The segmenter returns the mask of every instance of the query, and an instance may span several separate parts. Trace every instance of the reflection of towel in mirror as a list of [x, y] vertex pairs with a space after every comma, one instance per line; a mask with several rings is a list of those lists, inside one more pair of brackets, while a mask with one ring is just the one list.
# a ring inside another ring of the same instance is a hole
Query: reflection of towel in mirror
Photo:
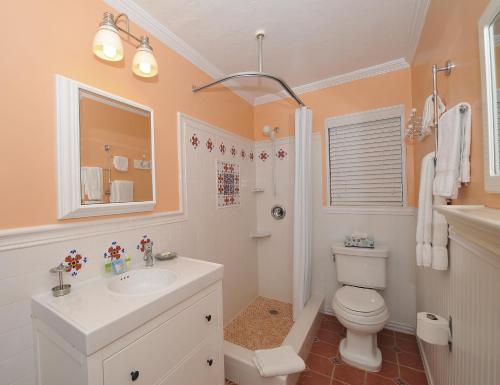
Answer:
[[439, 121], [438, 144], [436, 170], [436, 174], [433, 187], [433, 193], [445, 198], [456, 199], [458, 195], [458, 190], [461, 184], [470, 182], [470, 162], [471, 124], [471, 106], [467, 103], [459, 103], [444, 114]]
[[103, 178], [102, 169], [99, 167], [81, 167], [81, 196], [83, 201], [86, 195], [88, 200], [102, 200], [103, 192]]
[[110, 203], [130, 202], [134, 201], [133, 200], [133, 181], [123, 180], [114, 180], [111, 184], [111, 188]]
[[113, 165], [116, 170], [119, 171], [125, 172], [128, 171], [128, 158], [123, 156], [113, 156]]
[[[424, 106], [422, 117], [422, 127], [424, 135], [430, 134], [432, 130], [431, 126], [433, 123], [434, 112], [434, 108], [433, 95], [430, 95], [426, 100]], [[438, 95], [438, 119], [446, 111], [446, 107]]]

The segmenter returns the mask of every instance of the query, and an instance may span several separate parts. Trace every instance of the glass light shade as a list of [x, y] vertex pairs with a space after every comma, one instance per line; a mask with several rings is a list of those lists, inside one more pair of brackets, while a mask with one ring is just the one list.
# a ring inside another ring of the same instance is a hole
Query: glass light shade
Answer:
[[151, 49], [143, 46], [139, 46], [134, 56], [133, 61], [132, 68], [134, 73], [139, 76], [144, 77], [153, 77], [157, 75], [158, 71], [158, 67], [157, 62], [155, 58]]
[[95, 35], [93, 42], [93, 51], [95, 55], [104, 60], [111, 61], [119, 61], [123, 59], [124, 55], [124, 51], [122, 42], [117, 30], [111, 25], [101, 25], [99, 29]]

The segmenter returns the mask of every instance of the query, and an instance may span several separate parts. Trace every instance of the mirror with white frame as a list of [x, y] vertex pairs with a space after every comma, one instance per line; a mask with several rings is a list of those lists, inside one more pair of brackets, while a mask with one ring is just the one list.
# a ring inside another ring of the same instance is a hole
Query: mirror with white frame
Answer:
[[485, 190], [489, 192], [495, 192], [500, 193], [500, 78], [500, 0], [492, 0], [479, 21], [479, 30], [481, 53], [482, 88], [483, 94], [484, 136], [484, 154], [485, 158], [484, 177]]
[[58, 181], [58, 219], [136, 212], [152, 210], [155, 202], [154, 150], [153, 112], [150, 108], [58, 75], [56, 79], [57, 97]]

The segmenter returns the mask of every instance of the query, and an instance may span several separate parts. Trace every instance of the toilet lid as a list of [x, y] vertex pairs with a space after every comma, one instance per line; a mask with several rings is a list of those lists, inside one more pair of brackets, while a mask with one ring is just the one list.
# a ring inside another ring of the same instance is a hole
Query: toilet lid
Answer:
[[372, 313], [377, 311], [384, 307], [385, 303], [383, 297], [378, 294], [375, 290], [348, 286], [344, 286], [336, 292], [335, 296], [340, 304], [346, 308], [356, 312], [367, 313]]

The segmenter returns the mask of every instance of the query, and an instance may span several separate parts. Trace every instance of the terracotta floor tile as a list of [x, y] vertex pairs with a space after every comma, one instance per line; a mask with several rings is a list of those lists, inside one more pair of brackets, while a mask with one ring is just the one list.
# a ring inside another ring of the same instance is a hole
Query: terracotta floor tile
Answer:
[[395, 337], [392, 335], [380, 334], [377, 336], [377, 340], [378, 346], [394, 346], [395, 344]]
[[394, 362], [392, 363], [397, 363], [397, 355], [393, 348], [389, 347], [380, 346], [379, 349], [381, 350], [382, 356], [383, 361]]
[[402, 366], [400, 366], [401, 378], [409, 385], [428, 385], [427, 379], [425, 373], [422, 371], [418, 371]]
[[332, 373], [334, 365], [329, 359], [315, 354], [311, 352], [306, 360], [306, 364], [309, 369], [316, 372], [330, 377]]
[[337, 345], [335, 345], [323, 342], [324, 341], [319, 340], [314, 342], [313, 343], [311, 350], [311, 352], [324, 357], [329, 358], [333, 357], [337, 355], [338, 349]]
[[419, 351], [418, 346], [416, 340], [407, 339], [401, 338], [397, 338], [396, 341], [396, 346], [403, 351], [416, 354], [419, 354]]
[[328, 330], [339, 333], [345, 333], [345, 329], [340, 323], [329, 320], [324, 319], [321, 323], [321, 324], [320, 328]]
[[341, 381], [345, 382], [350, 385], [364, 385], [366, 373], [362, 370], [353, 367], [345, 363], [340, 365], [336, 365], [333, 375], [333, 378]]
[[395, 332], [391, 330], [387, 329], [384, 329], [378, 333], [378, 335], [382, 334], [391, 336], [395, 336], [394, 335]]
[[383, 377], [380, 376], [376, 374], [371, 373], [367, 373], [366, 385], [394, 385], [395, 383], [390, 379]]
[[407, 366], [414, 369], [422, 370], [424, 369], [422, 361], [420, 356], [421, 355], [404, 352], [399, 352], [401, 353], [398, 353], [399, 364], [402, 365]]
[[326, 329], [320, 329], [317, 334], [317, 337], [322, 341], [338, 346], [340, 343], [341, 337], [336, 333]]
[[329, 385], [330, 383], [330, 378], [314, 372], [308, 370], [302, 373], [298, 381], [297, 385]]
[[377, 373], [379, 375], [388, 378], [393, 379], [391, 378], [396, 378], [399, 376], [399, 372], [397, 364], [395, 364], [383, 361], [381, 371]]

